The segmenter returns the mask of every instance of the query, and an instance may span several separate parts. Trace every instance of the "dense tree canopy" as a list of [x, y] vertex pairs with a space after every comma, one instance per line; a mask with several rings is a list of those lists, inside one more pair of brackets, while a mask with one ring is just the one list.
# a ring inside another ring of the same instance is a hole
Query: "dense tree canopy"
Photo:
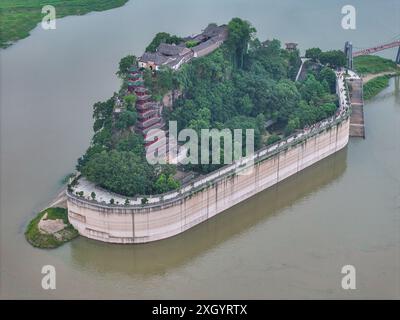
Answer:
[[346, 66], [346, 57], [343, 51], [339, 50], [333, 50], [329, 51], [326, 51], [321, 54], [319, 59], [322, 64], [326, 64], [331, 66], [335, 68], [339, 67], [343, 67]]
[[[200, 133], [202, 129], [243, 129], [243, 151], [245, 147], [245, 129], [254, 129], [255, 149], [277, 141], [286, 135], [331, 115], [335, 112], [337, 103], [335, 93], [336, 80], [335, 73], [328, 67], [321, 65], [340, 66], [346, 62], [341, 51], [323, 52], [317, 48], [309, 49], [306, 54], [315, 61], [313, 65], [318, 67], [309, 70], [307, 77], [303, 81], [293, 82], [301, 62], [298, 50], [290, 51], [281, 48], [281, 44], [277, 39], [261, 42], [254, 36], [255, 30], [249, 22], [234, 17], [228, 25], [228, 40], [210, 55], [195, 59], [183, 65], [177, 72], [165, 67], [155, 72], [143, 69], [145, 86], [149, 89], [154, 100], [160, 101], [167, 91], [178, 89], [182, 94], [171, 108], [164, 108], [165, 120], [177, 120], [178, 129], [191, 128]], [[77, 168], [91, 181], [109, 190], [128, 196], [140, 194], [162, 193], [179, 187], [179, 183], [173, 179], [175, 168], [170, 166], [153, 166], [148, 163], [145, 157], [143, 138], [132, 130], [137, 120], [137, 116], [135, 108], [136, 96], [125, 92], [126, 87], [122, 86], [119, 95], [120, 110], [115, 113], [115, 96], [104, 102], [97, 102], [94, 106], [94, 134], [91, 145], [83, 156], [79, 159]], [[180, 42], [181, 38], [165, 33], [158, 33], [146, 50], [153, 51], [162, 42], [173, 43]], [[126, 70], [137, 60], [134, 56], [127, 56], [120, 61], [119, 76], [124, 79], [128, 76]], [[185, 168], [205, 173], [217, 169], [221, 164], [206, 165], [191, 165]]]
[[118, 72], [117, 70], [117, 75], [121, 77], [127, 73], [129, 68], [135, 63], [137, 59], [136, 56], [132, 55], [128, 55], [120, 60], [119, 67]]
[[318, 61], [322, 53], [322, 50], [319, 48], [310, 48], [306, 50], [305, 57], [310, 59], [316, 62], [317, 61]]
[[239, 18], [233, 18], [228, 25], [229, 36], [226, 44], [231, 54], [232, 59], [235, 66], [239, 68], [243, 68], [244, 58], [245, 54], [247, 54], [248, 44], [256, 30], [248, 21], [243, 20]]
[[151, 70], [147, 69], [143, 71], [144, 75], [144, 80], [146, 88], [148, 88], [152, 96], [153, 100], [157, 101], [161, 101], [162, 97], [170, 90], [175, 86], [173, 73], [172, 69], [165, 66], [161, 66], [159, 71], [155, 75]]
[[151, 166], [138, 155], [131, 151], [122, 151], [112, 150], [110, 151], [103, 151], [92, 156], [85, 166], [82, 168], [82, 172], [89, 180], [94, 181], [100, 186], [112, 191], [128, 196], [133, 196], [139, 194], [146, 194], [152, 191], [152, 184], [154, 172]]
[[[199, 131], [206, 128], [227, 128], [231, 129], [240, 128], [253, 128], [255, 133], [255, 145], [257, 149], [261, 146], [265, 132], [264, 124], [255, 119], [273, 120], [275, 130], [284, 134], [289, 134], [298, 129], [332, 114], [335, 106], [335, 96], [331, 95], [335, 89], [336, 78], [334, 72], [329, 68], [325, 68], [308, 77], [303, 83], [292, 82], [301, 63], [298, 51], [289, 51], [282, 49], [279, 40], [273, 40], [262, 43], [254, 36], [255, 29], [247, 22], [235, 17], [229, 24], [229, 36], [226, 44], [208, 56], [194, 60], [189, 64], [183, 66], [180, 71], [174, 73], [172, 83], [179, 84], [184, 94], [175, 104], [172, 112], [167, 111], [166, 118], [178, 121], [178, 130], [189, 127]], [[199, 165], [196, 169], [206, 173], [216, 167]], [[276, 136], [268, 142], [277, 139]]]
[[329, 65], [334, 68], [338, 67], [342, 67], [346, 66], [346, 57], [343, 51], [339, 50], [333, 50], [324, 52], [319, 48], [311, 48], [306, 50], [305, 57], [310, 59], [315, 62], [319, 62], [325, 65]]

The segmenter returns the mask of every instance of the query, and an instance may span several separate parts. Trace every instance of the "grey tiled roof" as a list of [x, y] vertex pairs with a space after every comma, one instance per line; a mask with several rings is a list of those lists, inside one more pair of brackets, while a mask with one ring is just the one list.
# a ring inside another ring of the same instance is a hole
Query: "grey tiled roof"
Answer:
[[213, 37], [217, 36], [225, 32], [227, 29], [226, 25], [223, 25], [219, 26], [215, 24], [209, 24], [202, 34], [210, 38]]
[[169, 58], [163, 55], [158, 52], [153, 53], [151, 52], [145, 52], [140, 59], [140, 61], [147, 62], [151, 61], [158, 65], [161, 65], [165, 63], [169, 60]]
[[219, 26], [211, 23], [203, 32], [203, 33], [192, 38], [203, 42], [191, 49], [185, 47], [185, 42], [178, 45], [173, 44], [161, 43], [158, 47], [156, 52], [145, 52], [139, 60], [146, 63], [152, 62], [158, 65], [166, 65], [173, 67], [180, 65], [181, 61], [186, 62], [190, 60], [193, 56], [193, 52], [198, 52], [212, 46], [217, 42], [225, 41], [228, 32], [226, 24]]
[[198, 52], [214, 44], [214, 43], [213, 39], [210, 39], [206, 41], [201, 43], [198, 45], [192, 48], [192, 49], [194, 52]]
[[169, 56], [173, 56], [182, 55], [186, 53], [190, 50], [183, 46], [179, 46], [171, 44], [161, 43], [157, 49], [157, 52], [161, 53], [161, 54]]

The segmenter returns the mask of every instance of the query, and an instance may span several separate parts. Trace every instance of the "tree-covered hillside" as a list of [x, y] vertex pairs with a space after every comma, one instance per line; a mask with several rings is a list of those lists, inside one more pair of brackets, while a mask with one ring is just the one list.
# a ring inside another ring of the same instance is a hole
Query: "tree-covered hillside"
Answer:
[[[207, 56], [194, 59], [176, 71], [164, 67], [157, 71], [143, 70], [145, 85], [149, 90], [154, 100], [161, 101], [163, 96], [170, 90], [177, 90], [182, 93], [171, 108], [164, 108], [165, 120], [177, 120], [178, 129], [191, 128], [198, 132], [202, 129], [255, 129], [255, 149], [277, 141], [282, 137], [333, 114], [336, 110], [335, 75], [331, 68], [325, 67], [309, 73], [303, 82], [293, 82], [301, 63], [298, 50], [290, 51], [281, 48], [280, 42], [276, 40], [262, 42], [256, 38], [254, 27], [248, 22], [235, 17], [228, 23], [228, 38], [222, 46]], [[131, 130], [136, 121], [135, 97], [126, 93], [125, 80], [117, 96], [124, 96], [122, 103], [125, 107], [123, 112], [117, 114], [113, 111], [115, 107], [115, 99], [96, 103], [94, 107], [94, 134], [91, 145], [84, 156], [78, 160], [78, 168], [89, 180], [107, 189], [128, 196], [143, 194], [160, 193], [179, 187], [179, 183], [173, 179], [175, 168], [171, 166], [151, 166], [146, 160], [142, 137]], [[130, 66], [137, 60], [133, 55], [121, 59], [118, 74], [124, 81]], [[185, 166], [185, 170], [191, 170], [206, 173], [216, 169], [222, 165], [193, 164]], [[152, 43], [157, 43], [161, 38], [159, 34]], [[274, 124], [266, 128], [267, 123]]]
[[[225, 44], [208, 56], [194, 60], [190, 63], [183, 66], [178, 72], [168, 74], [173, 78], [166, 82], [173, 84], [183, 91], [183, 97], [176, 102], [172, 111], [166, 115], [169, 120], [177, 120], [179, 129], [186, 128], [192, 128], [197, 130], [209, 128], [230, 128], [251, 128], [255, 129], [255, 147], [260, 148], [265, 140], [263, 136], [275, 133], [287, 135], [305, 126], [316, 122], [333, 114], [336, 108], [335, 83], [336, 79], [333, 70], [327, 67], [318, 72], [308, 75], [305, 81], [297, 83], [293, 82], [301, 63], [298, 50], [290, 51], [282, 49], [279, 40], [261, 42], [255, 36], [255, 30], [248, 22], [235, 18], [229, 24], [229, 37]], [[263, 125], [269, 120], [275, 123], [273, 132], [266, 132]], [[198, 165], [193, 168], [205, 172], [213, 170], [216, 166]]]

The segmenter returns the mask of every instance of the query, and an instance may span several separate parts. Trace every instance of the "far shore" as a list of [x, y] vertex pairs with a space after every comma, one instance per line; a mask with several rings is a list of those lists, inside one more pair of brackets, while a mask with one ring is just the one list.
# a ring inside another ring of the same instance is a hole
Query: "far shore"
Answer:
[[89, 1], [77, 0], [69, 2], [68, 1], [50, 0], [44, 2], [27, 0], [20, 0], [14, 4], [9, 1], [0, 1], [0, 10], [2, 20], [0, 26], [0, 48], [4, 49], [14, 44], [19, 40], [26, 38], [30, 36], [30, 32], [41, 22], [45, 15], [41, 10], [44, 5], [48, 5], [53, 6], [56, 10], [56, 19], [62, 18], [67, 16], [82, 15], [92, 12], [99, 12], [108, 10], [122, 6], [126, 4], [128, 0], [110, 0], [106, 2], [101, 0], [93, 0]]
[[400, 74], [397, 74], [392, 71], [385, 71], [387, 72], [374, 73], [376, 74], [370, 73], [360, 77], [362, 78], [364, 84], [369, 81], [378, 77], [386, 75], [391, 75], [393, 76], [400, 75]]

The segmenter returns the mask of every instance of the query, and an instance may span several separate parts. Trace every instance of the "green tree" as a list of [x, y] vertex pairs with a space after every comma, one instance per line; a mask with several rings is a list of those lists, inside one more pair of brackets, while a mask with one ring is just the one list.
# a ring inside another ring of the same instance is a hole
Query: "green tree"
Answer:
[[127, 74], [128, 71], [131, 66], [136, 64], [137, 63], [137, 59], [136, 56], [132, 55], [127, 55], [127, 56], [121, 59], [119, 63], [119, 68], [117, 72], [117, 74], [120, 78], [121, 77]]
[[346, 64], [346, 57], [343, 51], [339, 50], [333, 50], [324, 52], [320, 55], [320, 59], [319, 59], [322, 64], [326, 64], [331, 66], [334, 67], [344, 67]]
[[124, 111], [120, 113], [117, 117], [115, 124], [115, 127], [120, 130], [125, 129], [135, 124], [137, 119], [137, 115], [136, 111], [134, 111], [124, 110]]
[[238, 129], [242, 129], [242, 142], [243, 150], [245, 150], [246, 144], [246, 129], [254, 129], [254, 148], [257, 149], [261, 146], [261, 135], [263, 132], [263, 124], [265, 123], [260, 123], [257, 119], [253, 117], [241, 116], [236, 116], [231, 119], [224, 124], [224, 126], [232, 131], [232, 137], [234, 132], [233, 130]]
[[256, 30], [248, 21], [243, 20], [239, 18], [233, 18], [228, 24], [228, 30], [229, 34], [226, 43], [232, 54], [233, 61], [235, 66], [239, 68], [243, 68], [244, 61], [244, 57], [247, 52], [248, 44]]
[[240, 98], [239, 99], [239, 108], [241, 109], [241, 113], [246, 114], [244, 115], [249, 115], [252, 113], [254, 106], [252, 101], [248, 94], [247, 94]]
[[326, 93], [324, 86], [311, 74], [309, 74], [305, 80], [300, 84], [300, 86], [299, 90], [301, 94], [301, 97], [307, 101], [308, 102], [314, 101], [325, 93]]
[[93, 155], [101, 152], [106, 150], [104, 146], [96, 144], [94, 144], [89, 147], [83, 156], [81, 156], [78, 160], [77, 166], [76, 167], [78, 171], [81, 171], [81, 168], [90, 160]]
[[279, 135], [274, 134], [270, 135], [267, 139], [267, 145], [271, 145], [281, 140], [281, 137], [277, 136]]
[[322, 53], [322, 50], [319, 48], [310, 48], [306, 50], [305, 57], [310, 59], [314, 61], [314, 62], [319, 61], [320, 57]]
[[149, 89], [154, 100], [160, 101], [166, 93], [174, 88], [174, 75], [172, 69], [166, 66], [161, 66], [159, 70], [155, 73], [149, 70], [145, 70], [143, 75], [145, 86]]
[[93, 107], [93, 117], [95, 121], [94, 122], [93, 128], [95, 132], [97, 132], [108, 125], [109, 126], [111, 125], [111, 121], [114, 107], [114, 100], [115, 99], [111, 98], [104, 102], [96, 102]]
[[210, 128], [211, 113], [209, 109], [207, 108], [203, 108], [197, 111], [196, 117], [189, 122], [189, 128], [196, 130], [200, 135], [201, 129], [206, 129]]
[[136, 100], [137, 100], [137, 96], [134, 94], [129, 94], [125, 96], [124, 95], [124, 99], [125, 103], [129, 106], [135, 106]]
[[193, 40], [189, 40], [188, 42], [187, 40], [185, 44], [187, 48], [191, 48], [197, 46], [198, 42], [198, 41]]
[[93, 144], [96, 145], [102, 146], [103, 148], [107, 149], [112, 147], [112, 131], [111, 126], [106, 126], [108, 127], [104, 127], [100, 130], [95, 133], [92, 140]]
[[82, 174], [86, 176], [89, 180], [106, 189], [127, 196], [133, 196], [139, 194], [145, 194], [152, 191], [153, 172], [153, 168], [141, 157], [131, 152], [111, 150], [110, 152], [104, 151], [95, 155], [82, 167]]
[[273, 96], [274, 103], [275, 115], [278, 121], [284, 123], [288, 120], [290, 116], [294, 111], [298, 104], [300, 100], [300, 94], [297, 89], [295, 84], [292, 80], [284, 79], [279, 81], [275, 87], [275, 90]]
[[180, 187], [180, 183], [173, 178], [172, 175], [165, 175], [163, 172], [158, 178], [155, 183], [154, 188], [155, 188], [155, 192], [159, 194], [163, 193], [176, 189]]
[[329, 67], [325, 67], [319, 72], [318, 79], [318, 80], [323, 81], [324, 79], [327, 83], [329, 88], [329, 90], [331, 93], [335, 93], [336, 91], [336, 75], [334, 71], [330, 68]]
[[126, 136], [120, 139], [116, 144], [115, 149], [118, 151], [128, 151], [132, 152], [137, 155], [142, 156], [144, 156], [145, 151], [144, 146], [144, 141], [142, 136], [138, 134], [133, 132], [128, 132], [130, 133]]
[[293, 133], [296, 129], [300, 128], [300, 119], [298, 117], [294, 117], [289, 120], [287, 125], [285, 129], [285, 135], [289, 135]]

